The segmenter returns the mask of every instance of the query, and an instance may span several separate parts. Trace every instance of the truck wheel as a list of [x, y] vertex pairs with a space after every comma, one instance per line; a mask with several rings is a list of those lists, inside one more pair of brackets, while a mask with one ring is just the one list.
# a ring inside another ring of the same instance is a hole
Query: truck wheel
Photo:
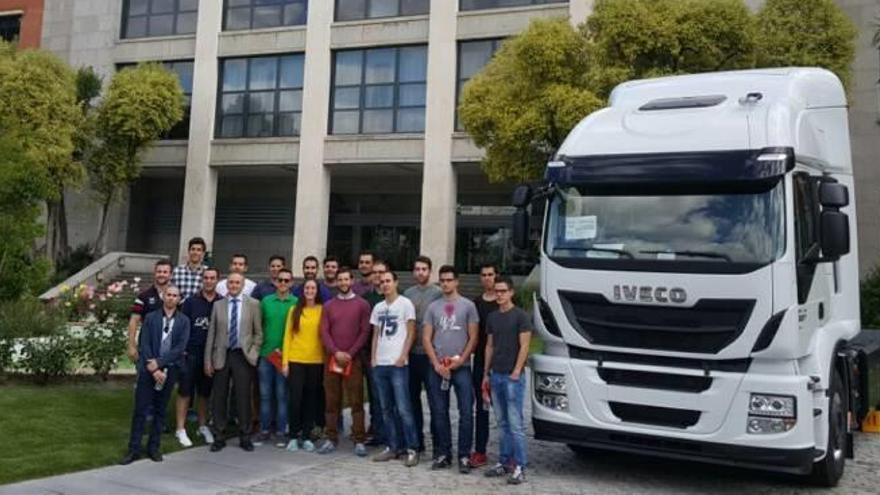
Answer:
[[814, 463], [811, 477], [813, 482], [819, 486], [832, 487], [837, 485], [844, 472], [845, 464], [845, 455], [847, 443], [847, 414], [848, 394], [844, 387], [836, 366], [832, 365], [831, 378], [831, 388], [829, 392], [828, 431], [828, 438], [825, 450], [826, 454], [822, 460]]

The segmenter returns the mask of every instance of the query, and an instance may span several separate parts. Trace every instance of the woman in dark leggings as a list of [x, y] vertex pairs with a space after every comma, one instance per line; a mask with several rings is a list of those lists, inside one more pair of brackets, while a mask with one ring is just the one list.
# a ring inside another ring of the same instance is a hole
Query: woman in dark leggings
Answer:
[[290, 389], [290, 441], [287, 447], [288, 452], [301, 449], [312, 452], [315, 448], [311, 432], [315, 425], [317, 406], [319, 400], [320, 384], [323, 377], [323, 366], [324, 350], [321, 342], [319, 329], [322, 311], [322, 302], [317, 281], [308, 279], [303, 285], [303, 296], [289, 312], [282, 349], [284, 368], [283, 373], [287, 378]]

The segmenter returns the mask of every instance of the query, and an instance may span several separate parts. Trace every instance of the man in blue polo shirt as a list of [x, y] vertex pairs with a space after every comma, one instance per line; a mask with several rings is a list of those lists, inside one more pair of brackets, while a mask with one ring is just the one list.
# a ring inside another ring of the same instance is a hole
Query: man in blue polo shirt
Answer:
[[269, 276], [266, 280], [259, 282], [251, 293], [251, 297], [260, 300], [267, 296], [276, 292], [275, 282], [280, 270], [286, 268], [286, 260], [283, 256], [275, 254], [275, 255], [270, 256], [268, 264]]
[[[302, 266], [304, 280], [302, 284], [292, 290], [292, 294], [299, 299], [303, 299], [303, 287], [306, 280], [317, 280], [319, 262], [317, 257], [311, 255], [304, 258]], [[323, 282], [318, 282], [319, 292], [322, 302], [327, 303], [333, 299], [333, 293]]]
[[176, 438], [183, 447], [191, 447], [192, 443], [185, 429], [185, 423], [190, 397], [195, 403], [198, 416], [198, 435], [204, 438], [205, 444], [212, 444], [214, 439], [207, 422], [208, 403], [212, 388], [212, 378], [204, 374], [204, 356], [208, 329], [212, 310], [214, 303], [223, 298], [216, 291], [216, 286], [219, 280], [219, 271], [214, 268], [206, 268], [203, 272], [201, 281], [202, 289], [196, 294], [186, 299], [180, 311], [191, 320], [191, 328], [179, 379], [178, 398], [176, 404]]

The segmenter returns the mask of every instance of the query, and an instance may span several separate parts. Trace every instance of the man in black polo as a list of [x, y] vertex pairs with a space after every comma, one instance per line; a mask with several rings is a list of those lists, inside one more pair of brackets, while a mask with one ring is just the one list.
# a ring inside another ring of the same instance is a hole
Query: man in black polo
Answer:
[[128, 328], [128, 356], [132, 362], [137, 362], [138, 358], [137, 341], [137, 334], [145, 315], [162, 307], [165, 288], [170, 284], [173, 266], [170, 260], [160, 260], [155, 263], [153, 276], [154, 282], [150, 287], [138, 294], [132, 307]]
[[208, 329], [212, 310], [215, 302], [223, 297], [215, 291], [219, 278], [219, 271], [215, 268], [206, 268], [203, 273], [201, 282], [202, 288], [198, 293], [185, 300], [180, 310], [191, 320], [191, 329], [184, 356], [184, 362], [179, 378], [178, 398], [176, 404], [176, 438], [183, 447], [191, 447], [192, 443], [184, 429], [187, 411], [191, 397], [197, 410], [199, 427], [197, 431], [207, 444], [213, 444], [214, 438], [207, 424], [207, 412], [212, 386], [212, 378], [204, 373], [204, 356]]

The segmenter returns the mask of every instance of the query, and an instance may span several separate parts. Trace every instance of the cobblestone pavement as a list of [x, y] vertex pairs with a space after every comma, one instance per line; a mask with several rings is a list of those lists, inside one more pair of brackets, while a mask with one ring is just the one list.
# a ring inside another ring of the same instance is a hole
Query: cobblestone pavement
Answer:
[[[256, 484], [245, 489], [227, 492], [231, 494], [374, 494], [378, 493], [451, 494], [529, 493], [552, 494], [696, 493], [767, 494], [810, 493], [835, 494], [880, 494], [880, 435], [857, 435], [856, 444], [856, 459], [848, 461], [846, 473], [839, 486], [831, 490], [814, 488], [801, 479], [783, 475], [615, 453], [598, 452], [588, 457], [580, 458], [564, 445], [529, 439], [529, 459], [528, 482], [519, 486], [509, 486], [502, 480], [484, 478], [482, 469], [477, 469], [468, 475], [461, 475], [454, 469], [438, 472], [430, 471], [430, 459], [423, 458], [421, 465], [408, 469], [398, 462], [377, 463], [351, 455], [351, 444], [343, 443], [339, 451], [320, 464]], [[491, 462], [497, 452], [497, 432], [493, 423], [489, 448]], [[289, 456], [310, 456], [317, 455], [300, 452]]]

